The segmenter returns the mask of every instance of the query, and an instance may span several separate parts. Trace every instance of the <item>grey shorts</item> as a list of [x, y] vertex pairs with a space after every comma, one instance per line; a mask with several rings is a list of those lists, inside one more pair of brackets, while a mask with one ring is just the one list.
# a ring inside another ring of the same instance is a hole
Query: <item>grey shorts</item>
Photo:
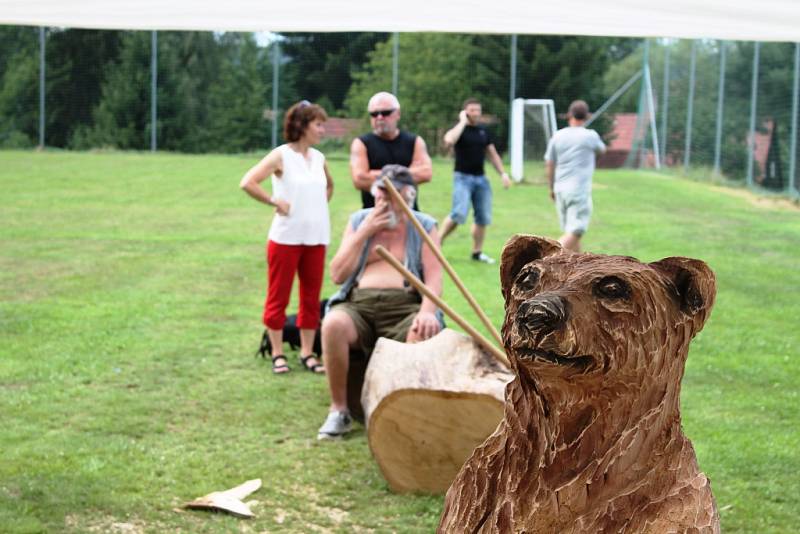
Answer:
[[406, 337], [416, 315], [419, 311], [421, 303], [421, 297], [418, 293], [406, 291], [405, 289], [364, 289], [354, 288], [347, 300], [333, 305], [330, 310], [340, 310], [346, 312], [354, 323], [358, 336], [358, 343], [365, 355], [370, 355], [379, 337], [384, 337], [405, 343]]
[[592, 202], [591, 193], [587, 191], [564, 191], [555, 194], [555, 204], [561, 228], [563, 232], [580, 236], [584, 234], [588, 228], [593, 208]]

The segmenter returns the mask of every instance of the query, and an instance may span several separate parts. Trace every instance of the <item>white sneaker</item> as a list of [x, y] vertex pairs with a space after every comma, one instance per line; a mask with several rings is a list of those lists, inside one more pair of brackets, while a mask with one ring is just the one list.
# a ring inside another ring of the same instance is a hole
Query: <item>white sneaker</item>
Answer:
[[481, 253], [473, 253], [472, 256], [472, 260], [477, 261], [488, 264], [494, 264], [495, 260], [484, 253], [480, 252]]
[[324, 423], [319, 429], [317, 439], [320, 440], [329, 440], [341, 438], [352, 429], [352, 419], [350, 415], [347, 411], [331, 411], [328, 415]]

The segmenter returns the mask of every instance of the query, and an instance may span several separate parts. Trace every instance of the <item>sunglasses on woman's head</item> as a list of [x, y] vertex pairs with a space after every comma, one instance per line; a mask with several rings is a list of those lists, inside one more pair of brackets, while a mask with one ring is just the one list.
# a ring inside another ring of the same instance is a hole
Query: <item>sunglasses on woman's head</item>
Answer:
[[383, 117], [387, 117], [396, 111], [396, 109], [387, 109], [385, 110], [381, 110], [371, 111], [370, 110], [369, 115], [374, 118], [378, 117], [379, 115]]

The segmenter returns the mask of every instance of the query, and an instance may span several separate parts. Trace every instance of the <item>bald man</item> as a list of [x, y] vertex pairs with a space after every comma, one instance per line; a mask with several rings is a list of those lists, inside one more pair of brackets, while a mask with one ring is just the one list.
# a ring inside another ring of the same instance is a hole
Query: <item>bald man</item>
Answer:
[[[363, 209], [374, 207], [375, 201], [370, 191], [383, 166], [390, 164], [399, 164], [408, 168], [414, 181], [415, 187], [432, 179], [432, 165], [425, 142], [420, 136], [399, 129], [398, 124], [401, 114], [400, 104], [396, 96], [387, 92], [379, 92], [371, 97], [368, 104], [368, 110], [372, 131], [353, 140], [351, 147], [350, 160], [351, 176], [355, 187], [361, 191]], [[413, 208], [418, 211], [416, 199]]]

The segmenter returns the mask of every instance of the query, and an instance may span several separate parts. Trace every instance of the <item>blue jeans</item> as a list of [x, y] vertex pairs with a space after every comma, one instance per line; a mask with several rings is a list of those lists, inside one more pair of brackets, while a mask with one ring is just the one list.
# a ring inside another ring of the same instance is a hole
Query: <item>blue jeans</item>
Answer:
[[492, 213], [492, 191], [486, 175], [472, 175], [454, 171], [454, 183], [452, 195], [452, 208], [449, 219], [458, 224], [465, 224], [471, 202], [474, 210], [474, 221], [476, 225], [485, 226], [491, 225]]

